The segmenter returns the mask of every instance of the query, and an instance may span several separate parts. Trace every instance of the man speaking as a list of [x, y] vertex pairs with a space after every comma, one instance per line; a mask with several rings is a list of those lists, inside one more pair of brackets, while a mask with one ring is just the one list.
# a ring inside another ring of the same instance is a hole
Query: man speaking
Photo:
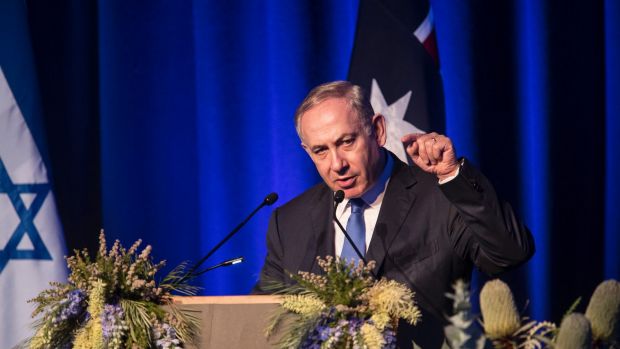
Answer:
[[499, 201], [491, 184], [466, 159], [458, 159], [453, 144], [448, 137], [435, 133], [406, 135], [401, 139], [414, 165], [408, 166], [383, 147], [386, 141], [386, 124], [383, 116], [374, 113], [369, 101], [360, 87], [345, 81], [337, 81], [318, 86], [309, 93], [295, 113], [295, 125], [303, 147], [314, 163], [323, 181], [274, 211], [267, 232], [267, 255], [255, 293], [265, 293], [265, 287], [272, 280], [289, 283], [288, 273], [300, 271], [321, 272], [314, 257], [330, 255], [357, 259], [356, 252], [333, 221], [334, 193], [342, 189], [345, 197], [335, 213], [339, 221], [346, 222], [346, 230], [367, 261], [376, 260], [375, 276], [405, 282], [416, 294], [416, 299], [423, 312], [422, 323], [410, 331], [401, 327], [401, 333], [408, 332], [399, 339], [399, 347], [411, 347], [410, 335], [424, 349], [439, 348], [442, 342], [445, 317], [451, 313], [451, 304], [445, 296], [456, 279], [470, 280], [474, 265], [487, 274], [495, 275], [528, 260], [534, 252], [533, 238], [528, 230], [517, 218], [509, 205]]

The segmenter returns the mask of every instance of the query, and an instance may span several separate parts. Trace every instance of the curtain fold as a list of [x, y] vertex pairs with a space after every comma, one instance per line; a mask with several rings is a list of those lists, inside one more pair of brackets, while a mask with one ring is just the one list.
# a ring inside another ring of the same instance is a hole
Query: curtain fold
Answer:
[[[358, 1], [172, 1], [143, 2], [101, 1], [95, 6], [76, 1], [53, 5], [28, 1], [28, 11], [46, 121], [51, 161], [60, 211], [70, 248], [95, 245], [98, 226], [128, 244], [139, 237], [153, 245], [156, 257], [168, 259], [171, 266], [185, 260], [198, 260], [272, 191], [280, 193], [279, 206], [320, 180], [300, 145], [291, 120], [295, 108], [310, 88], [322, 82], [346, 78], [356, 23]], [[516, 290], [518, 305], [531, 301], [527, 311], [537, 319], [557, 320], [578, 296], [588, 297], [603, 278], [620, 278], [619, 166], [620, 34], [616, 1], [559, 3], [549, 1], [463, 2], [432, 0], [445, 95], [447, 134], [454, 140], [458, 154], [469, 157], [493, 182], [499, 194], [510, 201], [536, 236], [537, 252], [531, 262], [505, 277]], [[265, 252], [265, 233], [270, 209], [264, 209], [209, 262], [215, 263], [240, 255], [247, 257], [244, 264], [207, 273], [201, 280], [205, 294], [247, 294], [257, 277]]]

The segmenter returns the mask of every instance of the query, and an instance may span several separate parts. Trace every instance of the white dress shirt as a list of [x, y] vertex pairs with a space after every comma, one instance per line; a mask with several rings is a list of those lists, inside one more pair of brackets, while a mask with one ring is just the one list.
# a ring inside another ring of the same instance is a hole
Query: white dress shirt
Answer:
[[[370, 243], [378, 217], [385, 192], [393, 169], [394, 161], [390, 155], [386, 153], [386, 164], [380, 176], [375, 184], [365, 193], [360, 198], [365, 202], [366, 206], [363, 212], [366, 232], [365, 237], [365, 244], [364, 249], [366, 252]], [[351, 213], [351, 206], [348, 199], [345, 198], [341, 204], [337, 207], [336, 216], [345, 228]], [[339, 257], [343, 248], [344, 242], [346, 238], [334, 221], [335, 235], [335, 253]], [[356, 246], [361, 250], [362, 246]]]
[[[388, 152], [386, 152], [386, 164], [380, 176], [375, 184], [365, 193], [360, 198], [365, 202], [366, 206], [363, 212], [366, 232], [365, 237], [365, 243], [364, 250], [367, 251], [369, 245], [373, 235], [374, 230], [379, 214], [383, 199], [394, 165], [394, 161]], [[345, 198], [336, 209], [336, 216], [345, 228], [351, 213], [351, 206], [348, 199]], [[336, 256], [340, 256], [346, 238], [334, 220], [335, 238], [335, 248]], [[457, 168], [456, 174], [438, 182], [440, 185], [448, 182], [455, 178], [460, 173], [460, 168]], [[361, 246], [357, 247], [361, 250]]]

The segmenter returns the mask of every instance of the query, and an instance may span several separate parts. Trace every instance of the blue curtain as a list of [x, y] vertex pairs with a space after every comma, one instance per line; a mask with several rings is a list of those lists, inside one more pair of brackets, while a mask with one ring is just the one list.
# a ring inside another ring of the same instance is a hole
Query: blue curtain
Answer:
[[620, 105], [619, 101], [620, 93], [620, 2], [612, 0], [608, 0], [604, 2], [605, 19], [604, 17], [605, 29], [605, 91], [605, 141], [605, 231], [605, 277], [618, 279], [620, 275], [620, 228], [620, 217], [617, 212], [620, 205], [620, 183], [616, 180], [620, 174], [620, 129]]
[[[175, 263], [186, 259], [197, 260], [222, 238], [272, 191], [279, 192], [282, 204], [318, 180], [297, 139], [292, 122], [294, 108], [312, 86], [328, 80], [345, 78], [355, 25], [356, 5], [344, 2], [178, 2], [161, 1], [147, 5], [121, 2], [100, 2], [99, 7], [99, 49], [102, 189], [103, 225], [113, 235], [117, 234], [127, 240], [142, 238], [153, 243], [159, 255]], [[246, 256], [245, 263], [230, 269], [213, 271], [203, 279], [207, 294], [244, 294], [252, 287], [265, 254], [265, 230], [270, 210], [266, 209], [210, 260], [211, 264], [240, 255]]]
[[[168, 259], [170, 265], [200, 258], [272, 191], [280, 193], [280, 205], [320, 180], [300, 145], [291, 120], [295, 108], [311, 87], [326, 81], [346, 78], [357, 16], [357, 1], [159, 1], [134, 2], [114, 1], [85, 2], [69, 0], [59, 5], [29, 2], [34, 47], [48, 123], [47, 135], [59, 206], [70, 248], [95, 245], [99, 226], [128, 245], [138, 237], [153, 245], [156, 258]], [[471, 158], [496, 185], [498, 193], [512, 203], [536, 236], [537, 253], [531, 262], [506, 277], [517, 291], [519, 304], [530, 300], [529, 312], [537, 319], [557, 320], [577, 296], [589, 297], [597, 283], [606, 278], [620, 278], [619, 152], [620, 116], [620, 10], [616, 1], [559, 3], [549, 1], [473, 2], [438, 0], [432, 1], [445, 91], [448, 136], [452, 137], [460, 154]], [[208, 295], [247, 294], [256, 279], [264, 254], [269, 209], [264, 209], [209, 262], [214, 263], [240, 255], [247, 257], [244, 264], [207, 273], [200, 281]]]

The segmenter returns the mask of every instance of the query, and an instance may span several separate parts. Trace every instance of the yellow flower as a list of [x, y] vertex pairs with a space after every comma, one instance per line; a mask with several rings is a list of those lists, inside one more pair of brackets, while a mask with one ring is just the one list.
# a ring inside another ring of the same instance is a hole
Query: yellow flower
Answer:
[[43, 349], [49, 347], [50, 342], [51, 338], [51, 333], [49, 330], [48, 326], [44, 326], [40, 328], [32, 339], [29, 348], [32, 349]]
[[513, 296], [508, 285], [498, 279], [496, 279], [486, 283], [482, 289], [480, 295], [480, 303], [481, 311], [484, 322], [484, 328], [486, 333], [489, 338], [494, 339], [503, 338], [511, 335], [520, 328], [520, 317], [517, 311]]
[[370, 318], [374, 323], [377, 328], [382, 331], [385, 327], [390, 321], [390, 317], [387, 313], [383, 312], [375, 312]]
[[393, 280], [382, 279], [366, 291], [362, 297], [368, 300], [369, 308], [375, 313], [385, 313], [394, 318], [401, 318], [413, 325], [417, 324], [421, 317], [421, 313], [414, 301], [414, 293], [404, 285]]
[[325, 308], [325, 304], [317, 297], [314, 295], [288, 295], [284, 297], [282, 305], [284, 308], [301, 315], [307, 317], [314, 316], [321, 312]]
[[105, 303], [105, 284], [100, 280], [96, 280], [93, 285], [89, 300], [88, 311], [91, 315], [90, 319], [84, 327], [79, 330], [74, 341], [74, 349], [104, 349], [103, 335], [103, 331], [100, 319]]
[[589, 320], [582, 314], [578, 313], [572, 313], [572, 314], [565, 316], [561, 323], [561, 325], [556, 338], [555, 348], [561, 349], [572, 348], [590, 348], [592, 344], [592, 333]]
[[598, 285], [593, 294], [589, 302], [585, 315], [591, 323], [593, 337], [598, 340], [604, 341], [608, 341], [620, 333], [616, 332], [620, 326], [618, 323], [620, 322], [620, 283], [615, 280], [607, 280]]
[[381, 332], [378, 328], [372, 325], [366, 323], [360, 328], [361, 335], [368, 349], [381, 349], [385, 343], [385, 341]]

